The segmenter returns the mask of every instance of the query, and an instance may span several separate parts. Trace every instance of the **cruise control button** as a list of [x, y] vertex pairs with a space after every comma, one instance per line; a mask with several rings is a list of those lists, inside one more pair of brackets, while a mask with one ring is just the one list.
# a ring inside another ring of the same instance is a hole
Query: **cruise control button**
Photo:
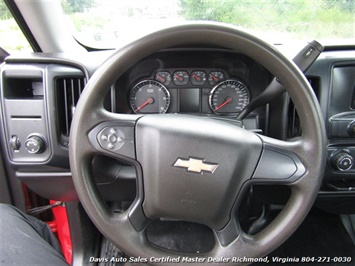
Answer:
[[120, 155], [131, 158], [135, 158], [134, 135], [134, 124], [126, 122], [128, 123], [117, 123], [117, 125], [113, 125], [108, 123], [104, 123], [103, 125], [99, 125], [95, 128], [89, 133], [89, 139], [96, 149], [101, 150], [105, 150], [115, 154]]
[[98, 138], [101, 147], [105, 149], [112, 150], [117, 150], [121, 148], [124, 145], [125, 141], [125, 136], [123, 132], [117, 127], [118, 128], [110, 127], [106, 127], [99, 133]]

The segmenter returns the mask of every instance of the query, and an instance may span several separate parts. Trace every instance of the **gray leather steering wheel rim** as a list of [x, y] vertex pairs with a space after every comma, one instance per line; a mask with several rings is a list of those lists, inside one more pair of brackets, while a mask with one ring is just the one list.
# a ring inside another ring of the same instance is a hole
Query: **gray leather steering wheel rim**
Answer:
[[[196, 254], [181, 254], [159, 249], [149, 244], [144, 235], [144, 230], [137, 230], [129, 220], [129, 213], [117, 214], [111, 213], [99, 195], [92, 178], [90, 170], [90, 166], [93, 155], [99, 153], [93, 146], [88, 137], [89, 132], [98, 124], [116, 120], [135, 121], [140, 117], [136, 115], [112, 114], [103, 109], [103, 99], [110, 87], [123, 73], [140, 60], [160, 50], [181, 45], [200, 44], [224, 47], [244, 54], [255, 60], [267, 68], [284, 86], [290, 95], [297, 109], [302, 125], [302, 136], [298, 139], [286, 142], [261, 136], [263, 143], [291, 151], [299, 157], [306, 169], [303, 176], [290, 184], [292, 193], [288, 202], [282, 211], [269, 226], [256, 235], [251, 236], [243, 232], [233, 241], [227, 245], [221, 245], [218, 240], [214, 249], [206, 254], [198, 254], [199, 257], [239, 257], [258, 258], [264, 256], [284, 242], [297, 228], [306, 216], [314, 201], [322, 181], [325, 165], [326, 136], [320, 109], [317, 100], [304, 76], [296, 66], [281, 54], [273, 47], [252, 35], [237, 28], [217, 23], [194, 23], [174, 27], [154, 33], [136, 41], [115, 52], [94, 74], [90, 79], [78, 103], [72, 124], [70, 138], [70, 164], [74, 183], [80, 200], [84, 208], [96, 226], [103, 234], [126, 253], [132, 256], [150, 258], [187, 256], [195, 259]], [[141, 166], [133, 159], [131, 162], [138, 170]], [[137, 193], [143, 195], [142, 191]], [[196, 265], [201, 263], [190, 263]], [[229, 262], [234, 265], [239, 264]]]

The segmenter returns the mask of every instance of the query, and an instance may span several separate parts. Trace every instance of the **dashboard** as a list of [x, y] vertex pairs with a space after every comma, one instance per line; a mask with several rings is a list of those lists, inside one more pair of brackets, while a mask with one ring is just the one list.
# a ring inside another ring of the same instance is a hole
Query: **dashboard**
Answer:
[[[101, 63], [111, 55], [110, 51], [88, 53], [89, 56], [58, 54], [49, 55], [9, 56], [1, 68], [1, 115], [2, 119], [1, 142], [6, 168], [14, 188], [19, 180], [25, 183], [30, 189], [47, 198], [62, 200], [76, 200], [77, 196], [71, 178], [68, 155], [69, 137], [71, 120], [75, 112], [75, 107], [87, 82]], [[272, 74], [261, 65], [243, 54], [220, 48], [197, 47], [195, 48], [176, 48], [161, 51], [146, 58], [129, 67], [127, 71], [116, 80], [106, 96], [104, 106], [109, 112], [129, 114], [183, 113], [223, 120], [230, 123], [237, 123], [236, 118], [243, 108], [262, 92], [272, 80]], [[327, 204], [335, 204], [344, 197], [355, 196], [355, 63], [354, 50], [333, 50], [329, 49], [322, 53], [306, 74], [319, 101], [328, 135], [327, 156], [327, 166], [319, 198], [324, 198]], [[244, 128], [275, 138], [284, 139], [298, 137], [303, 131], [289, 95], [284, 94], [268, 104], [251, 112], [242, 122]], [[134, 196], [134, 184], [123, 184], [117, 180], [134, 180], [134, 172], [126, 165], [115, 162], [109, 158], [98, 158], [93, 161], [93, 169], [105, 168], [105, 172], [98, 172], [96, 181], [102, 194], [113, 194], [105, 192], [115, 190], [125, 199]]]
[[[178, 50], [172, 51], [167, 51], [156, 54], [140, 62], [132, 68], [116, 82], [117, 112], [145, 114], [154, 113], [185, 113], [205, 115], [227, 116], [236, 117], [252, 99], [266, 88], [272, 77], [268, 71], [250, 59], [242, 55], [225, 51], [203, 49], [197, 49], [192, 51]], [[127, 98], [127, 103], [122, 104], [121, 98]]]
[[146, 79], [134, 85], [130, 92], [129, 99], [132, 110], [136, 113], [146, 114], [149, 113], [164, 113], [168, 112], [191, 113], [201, 112], [202, 113], [209, 113], [212, 111], [216, 114], [238, 114], [246, 107], [250, 100], [250, 92], [246, 85], [237, 79], [225, 78], [228, 76], [223, 70], [209, 69], [203, 69], [193, 70], [193, 68], [184, 70], [174, 69], [161, 69], [156, 71], [153, 79]]

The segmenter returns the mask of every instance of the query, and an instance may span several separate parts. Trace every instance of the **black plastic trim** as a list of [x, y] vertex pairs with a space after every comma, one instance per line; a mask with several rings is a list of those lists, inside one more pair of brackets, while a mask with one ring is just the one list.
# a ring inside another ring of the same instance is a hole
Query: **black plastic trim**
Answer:
[[[113, 156], [119, 158], [126, 159], [125, 157], [132, 158], [130, 159], [135, 159], [136, 156], [135, 151], [135, 141], [134, 143], [135, 138], [134, 134], [135, 126], [135, 122], [129, 121], [118, 121], [116, 122], [105, 122], [100, 124], [90, 131], [88, 135], [89, 139], [91, 143], [97, 150], [102, 152], [106, 154], [112, 153]], [[120, 147], [111, 150], [104, 145], [107, 140], [103, 141], [101, 138], [107, 130], [111, 129], [111, 128], [116, 130], [118, 136], [122, 137], [123, 141]]]
[[[264, 144], [264, 148], [258, 164], [256, 169], [252, 178], [253, 181], [263, 181], [263, 180], [279, 182], [294, 182], [303, 175], [306, 171], [305, 167], [297, 156], [293, 153], [285, 150], [279, 149], [270, 145]], [[282, 168], [278, 165], [282, 161]]]
[[3, 157], [1, 153], [0, 156], [0, 201], [1, 203], [12, 204], [12, 201], [10, 192], [7, 179], [7, 176], [3, 162]]
[[355, 45], [328, 45], [327, 47], [327, 44], [324, 48], [324, 51], [344, 51], [355, 50]]
[[[84, 74], [87, 81], [90, 77], [90, 75], [87, 68], [82, 64], [76, 61], [75, 61], [68, 59], [58, 57], [50, 56], [52, 55], [39, 54], [35, 54], [32, 56], [23, 58], [11, 57], [11, 56], [6, 58], [5, 62], [8, 63], [30, 64], [40, 63], [45, 64], [58, 64], [66, 66], [79, 68]], [[40, 55], [44, 55], [43, 57]]]
[[[45, 88], [46, 79], [45, 74], [45, 66], [38, 64], [30, 66], [18, 65], [17, 66], [13, 65], [5, 64], [0, 71], [2, 84], [1, 97], [2, 119], [4, 134], [4, 146], [7, 146], [7, 154], [10, 161], [15, 164], [21, 163], [24, 164], [35, 164], [48, 162], [52, 156], [52, 147], [50, 142], [46, 143], [46, 148], [43, 153], [34, 156], [24, 151], [18, 154], [12, 150], [11, 146], [8, 141], [12, 137], [11, 134], [18, 134], [22, 136], [21, 142], [24, 144], [26, 139], [27, 139], [32, 135], [39, 135], [47, 141], [51, 140], [51, 134], [48, 125], [48, 109], [44, 99], [46, 96], [47, 91]], [[9, 97], [5, 93], [5, 89], [14, 89], [6, 83], [5, 78], [9, 79], [12, 78], [21, 79], [20, 74], [22, 73], [23, 77], [29, 78], [34, 81], [40, 78], [41, 86], [41, 91], [43, 88], [43, 95], [40, 97], [32, 96], [28, 98], [21, 95], [16, 95], [16, 97]], [[31, 120], [24, 119], [22, 120], [27, 122], [25, 126], [19, 125], [19, 122], [13, 123], [16, 121], [11, 118], [12, 115], [25, 115], [25, 112], [29, 112], [29, 110], [34, 112], [30, 115], [40, 116], [43, 118], [30, 128]]]

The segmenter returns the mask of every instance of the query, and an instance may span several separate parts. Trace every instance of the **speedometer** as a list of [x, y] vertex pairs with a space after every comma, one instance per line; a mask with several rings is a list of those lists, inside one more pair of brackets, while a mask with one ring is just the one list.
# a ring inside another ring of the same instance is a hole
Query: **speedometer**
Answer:
[[249, 104], [250, 98], [250, 94], [248, 88], [244, 84], [239, 81], [235, 80], [227, 80], [220, 83], [215, 87], [211, 91], [209, 99], [210, 108], [217, 114], [239, 113]]
[[160, 83], [156, 81], [152, 80], [144, 80], [135, 85], [132, 89], [130, 95], [130, 103], [132, 110], [136, 113], [164, 113], [168, 110], [170, 103], [170, 94], [166, 87]]

